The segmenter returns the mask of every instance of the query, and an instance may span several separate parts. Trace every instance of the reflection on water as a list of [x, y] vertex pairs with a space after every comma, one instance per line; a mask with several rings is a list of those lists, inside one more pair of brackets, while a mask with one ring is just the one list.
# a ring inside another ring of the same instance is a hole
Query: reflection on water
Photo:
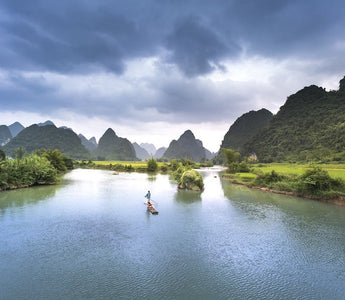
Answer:
[[185, 190], [178, 189], [174, 196], [174, 200], [178, 202], [186, 203], [186, 204], [195, 202], [200, 201], [201, 201], [201, 196], [202, 192]]
[[157, 180], [157, 174], [155, 173], [148, 173], [147, 176], [148, 181], [149, 181], [153, 182]]
[[48, 198], [54, 197], [55, 193], [59, 186], [55, 185], [50, 186], [38, 186], [29, 188], [12, 190], [13, 191], [6, 191], [0, 192], [0, 214], [4, 214], [8, 208], [15, 207], [21, 207], [25, 205], [33, 205], [40, 201], [42, 201]]
[[[0, 193], [0, 207], [3, 213], [0, 217], [0, 272], [1, 286], [0, 299], [341, 299], [345, 296], [345, 262], [345, 208], [337, 207], [323, 203], [257, 191], [222, 180], [216, 168], [201, 171], [206, 189], [202, 192], [178, 190], [175, 182], [168, 175], [139, 173], [121, 173], [115, 176], [111, 171], [91, 170], [75, 170], [67, 174], [61, 185]], [[144, 204], [147, 190], [151, 190], [153, 201], [160, 215], [151, 215]]]

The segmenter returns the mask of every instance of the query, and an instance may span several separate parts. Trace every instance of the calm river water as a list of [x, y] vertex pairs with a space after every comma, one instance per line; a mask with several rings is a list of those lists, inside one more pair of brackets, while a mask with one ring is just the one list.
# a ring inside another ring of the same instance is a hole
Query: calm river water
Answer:
[[[78, 169], [66, 174], [62, 185], [33, 188], [0, 193], [0, 299], [345, 299], [345, 208], [308, 200], [256, 191], [221, 180], [215, 169], [203, 170], [205, 189], [202, 193], [178, 191], [175, 183], [166, 175], [153, 175], [133, 173], [123, 173], [115, 175], [108, 171]], [[150, 215], [144, 204], [146, 191], [150, 190], [159, 215]]]

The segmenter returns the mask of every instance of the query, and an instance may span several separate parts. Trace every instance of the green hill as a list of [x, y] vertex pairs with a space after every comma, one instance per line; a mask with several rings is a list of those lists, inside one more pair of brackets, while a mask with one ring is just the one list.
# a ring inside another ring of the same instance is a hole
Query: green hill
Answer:
[[53, 125], [39, 126], [35, 124], [22, 130], [16, 137], [12, 138], [10, 142], [6, 144], [3, 148], [8, 155], [13, 156], [16, 149], [22, 147], [29, 153], [30, 153], [38, 149], [58, 149], [59, 151], [72, 158], [79, 159], [86, 159], [90, 157], [89, 153], [81, 143], [81, 141], [77, 135], [72, 130], [59, 128]]
[[135, 161], [137, 160], [135, 151], [133, 145], [127, 139], [123, 138], [117, 136], [113, 130], [110, 127], [103, 135], [100, 139], [98, 145], [97, 149], [95, 150], [94, 154], [98, 159], [103, 160], [109, 160], [130, 161]]
[[206, 155], [205, 150], [201, 141], [196, 139], [191, 130], [186, 130], [180, 137], [177, 141], [173, 140], [170, 144], [167, 150], [165, 151], [164, 156], [169, 159], [174, 159], [185, 158], [193, 160], [198, 162], [204, 159]]
[[9, 142], [12, 137], [11, 133], [9, 129], [6, 125], [0, 125], [0, 146], [4, 145]]
[[97, 148], [97, 144], [95, 138], [93, 137], [88, 140], [84, 135], [80, 134], [78, 136], [80, 139], [83, 146], [91, 153]]
[[147, 151], [146, 149], [145, 149], [135, 142], [132, 144], [135, 150], [136, 156], [137, 158], [141, 160], [150, 159], [151, 157], [151, 156]]
[[307, 87], [288, 97], [286, 102], [264, 130], [255, 135], [244, 147], [244, 154], [256, 153], [259, 160], [265, 162], [291, 160], [345, 160], [345, 76], [340, 82], [339, 90], [327, 92], [322, 88], [314, 85]]
[[21, 131], [25, 128], [23, 125], [18, 122], [16, 122], [8, 126], [9, 129], [11, 133], [12, 137], [14, 137]]
[[262, 109], [257, 111], [251, 111], [244, 114], [236, 120], [225, 135], [220, 148], [229, 148], [233, 149], [237, 151], [241, 151], [244, 144], [248, 142], [258, 131], [267, 126], [269, 122], [273, 117], [272, 113], [266, 109]]

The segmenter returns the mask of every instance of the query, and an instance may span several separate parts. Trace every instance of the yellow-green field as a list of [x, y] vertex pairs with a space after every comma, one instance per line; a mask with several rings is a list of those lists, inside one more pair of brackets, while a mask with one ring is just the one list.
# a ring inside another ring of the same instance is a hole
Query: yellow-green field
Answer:
[[[131, 165], [135, 168], [143, 168], [147, 167], [147, 162], [143, 161], [93, 161], [96, 165], [105, 166], [109, 166], [110, 164], [114, 165], [118, 164], [123, 165]], [[157, 161], [158, 167], [159, 167], [165, 164], [166, 163], [158, 162]]]
[[[293, 174], [300, 175], [304, 173], [308, 169], [312, 168], [312, 165], [308, 164], [298, 164], [278, 163], [273, 163], [269, 164], [259, 164], [253, 165], [253, 169], [261, 170], [266, 173], [273, 170], [279, 173], [284, 174]], [[340, 178], [345, 180], [345, 164], [318, 164], [313, 166], [318, 166], [327, 171], [332, 178]]]

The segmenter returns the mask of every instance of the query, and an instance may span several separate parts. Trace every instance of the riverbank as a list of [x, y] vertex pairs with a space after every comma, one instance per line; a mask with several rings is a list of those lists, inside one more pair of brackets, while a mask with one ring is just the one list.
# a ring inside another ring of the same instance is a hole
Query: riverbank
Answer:
[[[249, 188], [262, 191], [271, 193], [292, 196], [312, 200], [318, 201], [340, 206], [345, 206], [345, 195], [337, 194], [336, 192], [327, 194], [330, 196], [326, 197], [327, 193], [323, 193], [322, 195], [318, 195], [299, 191], [285, 190], [276, 189], [265, 186], [256, 185], [252, 182], [255, 182], [256, 175], [250, 173], [248, 174], [242, 174], [242, 177], [237, 174], [222, 174], [222, 178], [230, 181], [231, 183], [245, 186]], [[281, 185], [284, 186], [286, 189], [286, 185]]]

